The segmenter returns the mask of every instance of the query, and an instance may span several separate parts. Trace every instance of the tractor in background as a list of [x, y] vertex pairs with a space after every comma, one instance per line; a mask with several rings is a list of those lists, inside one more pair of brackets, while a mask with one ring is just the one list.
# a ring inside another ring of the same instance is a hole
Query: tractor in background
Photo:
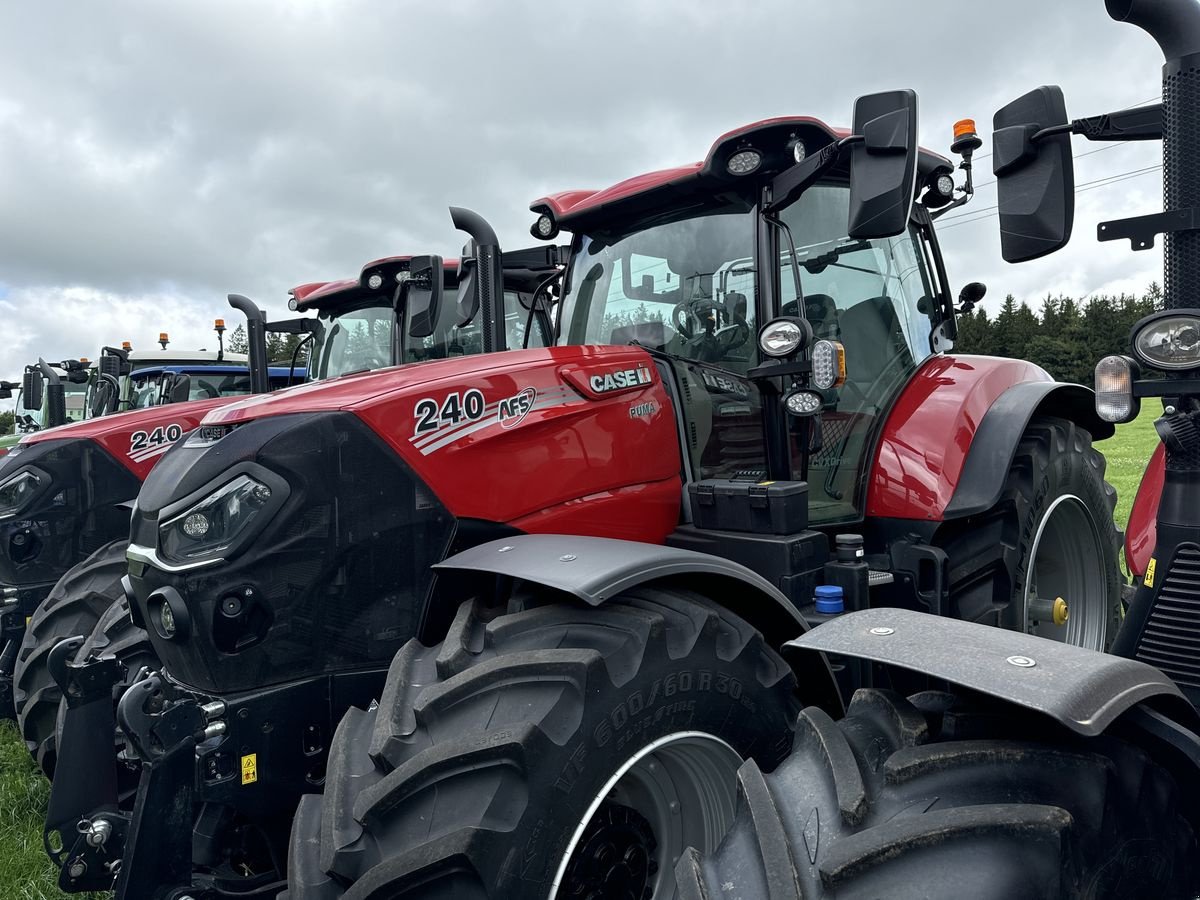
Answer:
[[[101, 652], [68, 666], [63, 744], [86, 785], [56, 783], [46, 834], [62, 834], [60, 885], [71, 891], [115, 886], [119, 897], [267, 896], [278, 889], [279, 827], [293, 818], [287, 896], [295, 900], [373, 891], [386, 896], [582, 896], [608, 874], [671, 897], [673, 861], [688, 845], [714, 849], [732, 817], [736, 768], [749, 757], [768, 769], [787, 755], [802, 702], [840, 712], [842, 695], [869, 678], [869, 667], [820, 660], [793, 665], [778, 653], [783, 641], [846, 609], [905, 608], [1103, 649], [1121, 603], [1110, 492], [1091, 440], [1111, 435], [1086, 388], [1058, 383], [1027, 362], [953, 355], [955, 304], [933, 231], [934, 214], [969, 197], [973, 128], [955, 135], [968, 183], [956, 188], [951, 160], [916, 147], [916, 95], [901, 90], [859, 98], [850, 132], [802, 116], [771, 119], [722, 135], [701, 163], [535, 202], [535, 237], [574, 232], [562, 282], [529, 280], [528, 317], [558, 292], [557, 346], [508, 352], [504, 323], [482, 316], [482, 355], [351, 377], [214, 409], [193, 438], [174, 447], [142, 487], [131, 526], [126, 591], [162, 665], [124, 690], [114, 722], [107, 692], [121, 668]], [[406, 327], [470, 320], [490, 306], [510, 261], [481, 217], [451, 210], [470, 240], [455, 310], [432, 293]], [[132, 813], [115, 810], [108, 758], [116, 726], [144, 764]], [[962, 304], [980, 299], [977, 283], [959, 293]]]

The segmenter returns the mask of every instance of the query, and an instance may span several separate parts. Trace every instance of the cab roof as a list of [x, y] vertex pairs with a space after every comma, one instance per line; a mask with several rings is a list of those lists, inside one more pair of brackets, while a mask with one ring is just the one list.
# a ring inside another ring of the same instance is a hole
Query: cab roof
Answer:
[[[851, 133], [846, 129], [831, 127], [819, 119], [803, 116], [786, 116], [766, 119], [726, 132], [714, 141], [703, 161], [655, 171], [624, 180], [603, 190], [572, 190], [549, 195], [534, 201], [529, 208], [536, 213], [549, 212], [563, 229], [572, 230], [591, 225], [613, 215], [637, 214], [644, 209], [675, 205], [689, 196], [712, 196], [722, 192], [755, 193], [764, 181], [794, 164], [791, 145], [797, 140], [803, 141], [808, 156]], [[745, 149], [755, 149], [763, 154], [763, 162], [751, 175], [730, 175], [724, 165], [733, 154]], [[951, 172], [953, 164], [949, 159], [922, 148], [918, 155], [918, 183], [940, 168]]]
[[175, 364], [201, 363], [209, 361], [215, 364], [225, 363], [240, 364], [248, 363], [249, 358], [245, 353], [224, 352], [218, 361], [218, 351], [198, 350], [200, 351], [164, 350], [134, 350], [129, 353], [128, 361], [137, 368], [143, 368], [147, 365], [158, 365], [163, 366]]
[[[383, 287], [371, 288], [368, 283], [372, 275], [380, 275], [383, 279], [383, 285], [394, 285], [396, 277], [401, 271], [407, 271], [414, 257], [409, 255], [382, 258], [368, 262], [362, 268], [357, 278], [302, 284], [291, 289], [288, 294], [296, 301], [296, 310], [327, 309], [354, 302], [381, 291]], [[443, 264], [447, 288], [456, 284], [454, 277], [460, 262], [456, 259], [444, 259]]]

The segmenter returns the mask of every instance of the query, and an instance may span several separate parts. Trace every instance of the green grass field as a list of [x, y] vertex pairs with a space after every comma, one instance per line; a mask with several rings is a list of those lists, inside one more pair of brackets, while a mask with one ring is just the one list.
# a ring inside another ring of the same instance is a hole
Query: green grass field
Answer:
[[[42, 848], [41, 831], [50, 786], [39, 773], [11, 723], [3, 721], [0, 725], [0, 897], [24, 900], [57, 900], [67, 897], [56, 888], [57, 871], [51, 868]], [[1107, 479], [1118, 491], [1118, 502], [1115, 517], [1118, 527], [1123, 528], [1146, 462], [1158, 441], [1152, 423], [1157, 413], [1149, 408], [1134, 422], [1121, 427], [1113, 438], [1098, 445], [1108, 460]]]

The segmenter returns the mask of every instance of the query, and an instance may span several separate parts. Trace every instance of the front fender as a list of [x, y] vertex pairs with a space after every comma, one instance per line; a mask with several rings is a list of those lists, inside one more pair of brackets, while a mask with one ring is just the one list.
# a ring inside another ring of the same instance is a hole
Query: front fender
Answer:
[[[462, 571], [504, 576], [534, 583], [574, 596], [588, 605], [599, 606], [622, 592], [647, 583], [667, 583], [693, 590], [728, 608], [763, 634], [769, 645], [778, 649], [785, 640], [808, 631], [808, 624], [787, 597], [763, 577], [738, 563], [708, 554], [656, 544], [584, 536], [535, 534], [514, 536], [471, 547], [433, 566], [437, 571]], [[842, 703], [836, 682], [825, 659], [807, 660], [796, 671], [805, 702], [840, 711]]]
[[1174, 682], [1150, 665], [1018, 632], [899, 608], [878, 608], [844, 614], [825, 623], [786, 645], [788, 649], [816, 651], [896, 666], [955, 684], [1045, 714], [1082, 736], [1099, 735], [1121, 715], [1144, 701], [1163, 710], [1193, 730], [1198, 717]]
[[1130, 572], [1139, 579], [1145, 575], [1148, 563], [1155, 549], [1157, 538], [1157, 515], [1165, 478], [1165, 451], [1163, 443], [1159, 443], [1151, 457], [1141, 481], [1132, 506], [1125, 534], [1125, 559]]
[[1095, 415], [1093, 391], [1078, 385], [1054, 382], [1043, 369], [1027, 361], [965, 355], [935, 357], [925, 363], [901, 393], [885, 424], [871, 472], [866, 510], [869, 517], [940, 521], [968, 516], [990, 509], [999, 498], [1017, 446], [1028, 423], [1036, 413], [1055, 415], [1080, 423], [1097, 439], [1110, 436], [1114, 429]]

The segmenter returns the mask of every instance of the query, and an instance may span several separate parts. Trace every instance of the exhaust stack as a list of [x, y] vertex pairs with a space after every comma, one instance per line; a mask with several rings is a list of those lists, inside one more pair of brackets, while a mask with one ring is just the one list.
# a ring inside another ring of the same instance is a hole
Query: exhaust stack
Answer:
[[[1176, 212], [1191, 223], [1200, 222], [1200, 119], [1195, 112], [1200, 109], [1200, 4], [1195, 0], [1106, 0], [1107, 10], [1113, 19], [1140, 27], [1155, 39], [1164, 53], [1162, 115], [1163, 119], [1164, 205], [1166, 213]], [[1166, 233], [1164, 259], [1164, 304], [1167, 309], [1200, 308], [1200, 230], [1189, 228]]]
[[1168, 63], [1189, 55], [1200, 53], [1200, 6], [1193, 0], [1105, 0], [1108, 13], [1115, 20], [1140, 27], [1152, 36], [1159, 45]]

